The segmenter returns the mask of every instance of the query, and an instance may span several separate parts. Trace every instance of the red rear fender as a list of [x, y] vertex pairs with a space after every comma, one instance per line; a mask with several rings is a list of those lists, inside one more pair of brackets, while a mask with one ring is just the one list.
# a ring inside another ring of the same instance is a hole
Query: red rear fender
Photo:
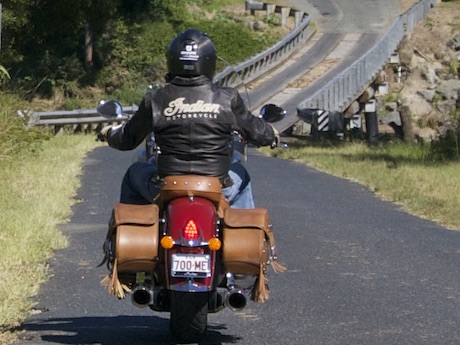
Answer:
[[183, 231], [187, 228], [191, 230], [192, 232], [196, 230], [201, 238], [202, 241], [206, 241], [215, 236], [217, 216], [215, 205], [210, 201], [204, 198], [195, 197], [195, 198], [182, 197], [173, 200], [169, 203], [166, 209], [167, 229], [167, 234], [171, 236], [176, 240], [183, 238]]

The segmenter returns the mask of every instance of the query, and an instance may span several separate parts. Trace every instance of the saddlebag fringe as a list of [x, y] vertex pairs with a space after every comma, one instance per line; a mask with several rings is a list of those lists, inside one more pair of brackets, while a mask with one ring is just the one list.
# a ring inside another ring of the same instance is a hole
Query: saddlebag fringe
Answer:
[[[270, 294], [268, 284], [268, 279], [265, 268], [265, 265], [261, 265], [259, 274], [254, 285], [251, 295], [251, 300], [258, 303], [263, 303], [269, 299]], [[284, 265], [273, 260], [270, 265], [276, 274], [284, 272], [287, 268]]]
[[[251, 293], [251, 300], [258, 303], [263, 303], [270, 298], [270, 294], [268, 284], [268, 279], [265, 268], [265, 264], [260, 266], [260, 271], [258, 275], [255, 283]], [[282, 264], [275, 261], [271, 261], [270, 265], [276, 274], [284, 272], [287, 268]]]
[[260, 265], [260, 271], [253, 288], [251, 294], [251, 300], [258, 303], [263, 303], [267, 300], [269, 299], [268, 279], [265, 272], [264, 265]]
[[117, 260], [115, 258], [113, 267], [112, 272], [104, 277], [100, 282], [102, 286], [106, 288], [110, 295], [116, 296], [120, 299], [125, 298], [125, 292], [129, 292], [131, 291], [127, 285], [121, 283], [118, 277], [118, 272], [117, 267], [118, 265]]
[[287, 267], [284, 265], [274, 260], [273, 260], [270, 264], [275, 273], [281, 273], [287, 270]]

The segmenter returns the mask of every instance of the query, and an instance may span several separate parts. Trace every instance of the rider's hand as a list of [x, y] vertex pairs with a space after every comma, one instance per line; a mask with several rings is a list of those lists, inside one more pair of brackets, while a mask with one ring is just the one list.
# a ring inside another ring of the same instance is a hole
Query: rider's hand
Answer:
[[272, 128], [274, 132], [275, 136], [275, 140], [273, 142], [270, 147], [273, 149], [277, 147], [279, 145], [280, 141], [280, 134], [279, 132], [272, 124], [268, 123]]
[[108, 134], [110, 130], [113, 126], [114, 125], [110, 125], [103, 127], [99, 133], [97, 135], [97, 139], [102, 142], [105, 142], [107, 139]]

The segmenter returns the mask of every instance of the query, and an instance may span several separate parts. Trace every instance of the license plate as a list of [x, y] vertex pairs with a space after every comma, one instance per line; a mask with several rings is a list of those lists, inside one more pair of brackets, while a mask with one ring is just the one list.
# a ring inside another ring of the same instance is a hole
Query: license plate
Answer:
[[171, 262], [171, 276], [176, 277], [181, 277], [204, 278], [209, 277], [211, 272], [210, 263], [210, 255], [206, 255], [198, 254], [194, 255], [186, 254], [173, 254]]

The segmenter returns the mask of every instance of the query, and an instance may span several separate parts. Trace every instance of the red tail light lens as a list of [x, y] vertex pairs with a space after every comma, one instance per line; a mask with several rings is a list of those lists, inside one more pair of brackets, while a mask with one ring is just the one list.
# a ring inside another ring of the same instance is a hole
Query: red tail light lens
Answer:
[[198, 238], [199, 236], [199, 232], [195, 222], [193, 220], [189, 220], [183, 230], [183, 237], [188, 240], [193, 240]]

